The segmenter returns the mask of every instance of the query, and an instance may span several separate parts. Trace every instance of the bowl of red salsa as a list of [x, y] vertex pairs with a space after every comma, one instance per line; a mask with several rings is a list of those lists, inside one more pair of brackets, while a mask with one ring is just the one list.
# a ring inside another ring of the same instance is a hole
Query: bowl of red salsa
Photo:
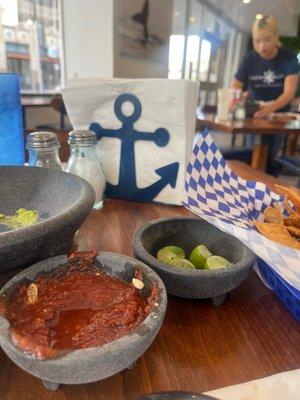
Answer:
[[145, 264], [134, 259], [120, 254], [104, 252], [98, 253], [92, 251], [74, 253], [69, 256], [56, 256], [37, 263], [18, 274], [7, 283], [0, 292], [0, 346], [12, 361], [29, 373], [42, 379], [47, 388], [54, 390], [61, 384], [80, 384], [104, 379], [132, 366], [151, 344], [160, 329], [166, 309], [167, 297], [164, 285], [156, 273]]

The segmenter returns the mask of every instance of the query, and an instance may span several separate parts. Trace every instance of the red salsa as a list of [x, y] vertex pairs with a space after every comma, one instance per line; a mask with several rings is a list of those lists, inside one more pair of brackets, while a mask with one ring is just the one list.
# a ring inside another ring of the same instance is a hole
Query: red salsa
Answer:
[[[37, 359], [45, 359], [59, 356], [64, 351], [100, 346], [119, 338], [132, 330], [140, 324], [151, 311], [157, 298], [157, 288], [154, 284], [148, 300], [144, 298], [135, 286], [103, 272], [95, 263], [96, 252], [78, 252], [71, 255], [67, 264], [59, 267], [50, 275], [39, 275], [33, 283], [36, 290], [35, 297], [30, 302], [28, 288], [33, 284], [29, 282], [21, 284], [10, 297], [9, 301], [4, 297], [1, 302], [0, 311], [10, 322], [12, 339], [14, 343], [25, 351], [33, 354]], [[142, 280], [141, 270], [136, 269], [135, 278]]]

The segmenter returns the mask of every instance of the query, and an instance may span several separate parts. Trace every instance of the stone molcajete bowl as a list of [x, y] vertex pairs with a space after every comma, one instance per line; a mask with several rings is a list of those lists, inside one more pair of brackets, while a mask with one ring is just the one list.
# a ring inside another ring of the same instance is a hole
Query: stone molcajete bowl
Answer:
[[[255, 255], [243, 244], [237, 239], [218, 229], [204, 220], [197, 218], [188, 218], [181, 217], [177, 218], [164, 218], [152, 221], [144, 225], [137, 230], [133, 239], [133, 250], [136, 257], [149, 265], [158, 273], [165, 285], [168, 293], [182, 297], [196, 299], [211, 298], [213, 305], [221, 305], [225, 299], [226, 294], [235, 288], [246, 278], [252, 267], [255, 261]], [[212, 254], [223, 256], [234, 264], [229, 267], [217, 270], [203, 270], [199, 269], [193, 270], [172, 267], [164, 263], [159, 261], [156, 257], [158, 250], [165, 246], [172, 245], [178, 246], [184, 249], [188, 256], [198, 244], [205, 244]]]
[[95, 194], [91, 186], [84, 180], [74, 175], [45, 168], [28, 167], [0, 166], [0, 213], [7, 215], [14, 215], [18, 209], [37, 210], [39, 217], [38, 222], [28, 227], [17, 229], [10, 229], [0, 224], [0, 273], [31, 265], [40, 260], [60, 254], [67, 254], [70, 248], [75, 234], [92, 208]]
[[[13, 344], [9, 330], [9, 321], [5, 318], [0, 316], [0, 346], [12, 361], [29, 373], [43, 380], [44, 386], [51, 390], [56, 390], [60, 384], [81, 384], [104, 379], [121, 371], [126, 368], [130, 368], [133, 364], [148, 348], [156, 336], [161, 326], [165, 313], [167, 301], [167, 294], [163, 283], [156, 273], [146, 265], [132, 258], [120, 254], [105, 252], [101, 252], [97, 257], [102, 270], [127, 282], [131, 282], [138, 264], [143, 274], [143, 281], [145, 285], [141, 292], [143, 296], [148, 297], [151, 290], [151, 282], [156, 282], [158, 289], [157, 305], [141, 324], [128, 334], [114, 341], [101, 346], [71, 351], [56, 359], [38, 360], [22, 351]], [[56, 256], [40, 262], [19, 273], [4, 286], [0, 292], [0, 296], [5, 292], [9, 295], [19, 283], [25, 279], [34, 280], [35, 276], [42, 271], [47, 272], [54, 269], [59, 265], [67, 261], [67, 256]]]

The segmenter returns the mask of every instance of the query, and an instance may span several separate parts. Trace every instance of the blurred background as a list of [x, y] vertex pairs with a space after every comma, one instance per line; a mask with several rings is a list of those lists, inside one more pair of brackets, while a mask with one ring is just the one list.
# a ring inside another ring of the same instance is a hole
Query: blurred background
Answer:
[[[122, 0], [8, 0], [0, 0], [0, 72], [14, 72], [21, 76], [22, 99], [25, 128], [29, 130], [51, 126], [66, 129], [70, 127], [63, 105], [52, 101], [53, 97], [70, 79], [97, 76], [103, 77], [192, 79], [200, 82], [198, 101], [199, 107], [216, 105], [218, 88], [230, 86], [234, 74], [244, 53], [251, 48], [251, 28], [254, 18], [263, 14], [270, 14], [278, 19], [282, 44], [297, 53], [300, 66], [300, 27], [299, 22], [300, 0]], [[299, 109], [299, 98], [294, 101], [294, 110]], [[228, 135], [224, 135], [224, 141], [229, 140]], [[300, 96], [300, 88], [296, 96]]]

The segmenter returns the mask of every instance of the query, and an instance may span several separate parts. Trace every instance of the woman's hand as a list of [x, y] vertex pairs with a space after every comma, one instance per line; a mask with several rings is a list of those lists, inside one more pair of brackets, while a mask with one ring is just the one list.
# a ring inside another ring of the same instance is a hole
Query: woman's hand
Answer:
[[273, 111], [274, 113], [274, 105], [269, 104], [267, 105], [261, 105], [259, 110], [258, 111], [254, 113], [253, 118], [267, 118]]
[[284, 82], [284, 89], [282, 94], [276, 99], [272, 103], [268, 104], [261, 105], [260, 109], [254, 114], [253, 118], [266, 118], [268, 115], [281, 109], [290, 103], [293, 99], [297, 88], [298, 78], [297, 74], [293, 74], [285, 77]]

